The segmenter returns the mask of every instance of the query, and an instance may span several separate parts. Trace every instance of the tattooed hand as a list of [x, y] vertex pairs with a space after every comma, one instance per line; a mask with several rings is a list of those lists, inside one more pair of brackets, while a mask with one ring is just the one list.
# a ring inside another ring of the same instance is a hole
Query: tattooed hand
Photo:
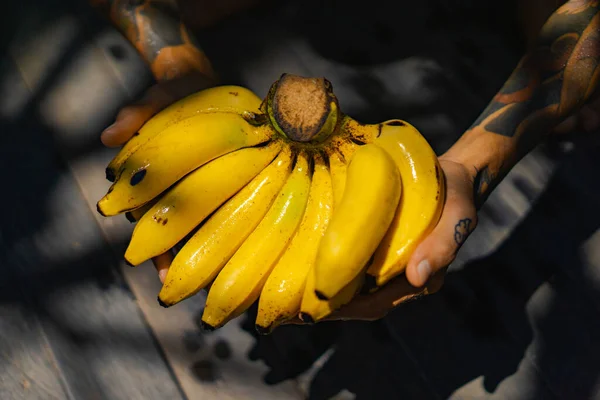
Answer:
[[543, 26], [533, 46], [523, 57], [511, 75], [477, 120], [440, 160], [447, 182], [447, 198], [440, 221], [432, 233], [418, 246], [409, 262], [405, 275], [399, 277], [374, 294], [361, 296], [333, 315], [329, 319], [374, 319], [382, 317], [393, 307], [416, 296], [432, 293], [441, 287], [444, 272], [477, 225], [477, 211], [500, 181], [516, 163], [547, 135], [579, 127], [593, 129], [599, 125], [600, 119], [594, 111], [600, 109], [600, 102], [590, 103], [591, 95], [596, 92], [600, 75], [600, 0], [570, 0], [556, 10]]

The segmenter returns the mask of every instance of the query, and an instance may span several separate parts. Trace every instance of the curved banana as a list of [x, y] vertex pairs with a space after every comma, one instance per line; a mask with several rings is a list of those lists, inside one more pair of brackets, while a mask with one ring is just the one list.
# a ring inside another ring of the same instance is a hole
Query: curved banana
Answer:
[[105, 216], [112, 216], [141, 206], [171, 186], [185, 175], [208, 162], [227, 153], [246, 147], [251, 147], [268, 141], [271, 137], [271, 131], [265, 126], [251, 126], [241, 115], [222, 113], [210, 113], [193, 116], [170, 126], [151, 140], [147, 142], [128, 158], [119, 171], [117, 178], [106, 194], [97, 204], [98, 211]]
[[292, 166], [292, 153], [288, 148], [284, 148], [274, 161], [268, 166], [246, 186], [216, 211], [199, 229], [181, 249], [175, 257], [169, 269], [158, 297], [161, 304], [166, 307], [171, 306], [183, 300], [192, 296], [211, 283], [215, 277], [264, 217], [289, 176]]
[[311, 186], [305, 213], [299, 228], [289, 245], [269, 275], [261, 292], [259, 299], [256, 323], [257, 330], [263, 333], [269, 332], [280, 324], [297, 316], [299, 312], [307, 277], [312, 270], [319, 244], [331, 217], [333, 209], [333, 196], [331, 178], [326, 164], [320, 155], [316, 154]]
[[398, 167], [402, 177], [403, 195], [390, 228], [375, 252], [373, 262], [367, 270], [367, 274], [374, 279], [377, 286], [381, 286], [404, 271], [413, 251], [423, 238], [432, 231], [440, 218], [445, 199], [445, 182], [442, 171], [435, 153], [426, 140], [416, 128], [406, 122], [398, 120], [391, 120], [383, 123], [382, 133], [379, 138], [375, 140], [374, 144], [382, 148], [391, 155]]
[[273, 160], [281, 149], [281, 141], [272, 141], [268, 146], [251, 147], [235, 151], [215, 159], [197, 169], [173, 186], [137, 223], [124, 258], [132, 265], [138, 265], [151, 258], [163, 253], [174, 246], [187, 235], [211, 213], [252, 180], [256, 176]]
[[315, 293], [315, 277], [314, 270], [311, 270], [307, 279], [300, 307], [300, 318], [303, 322], [310, 323], [315, 323], [325, 318], [345, 304], [349, 303], [360, 290], [365, 280], [365, 274], [360, 274], [353, 279], [334, 296], [330, 299], [326, 300], [322, 300], [317, 297]]
[[[350, 302], [356, 293], [361, 287], [364, 281], [364, 274], [360, 274], [355, 278], [337, 294], [329, 300], [322, 300], [317, 297], [315, 293], [315, 283], [314, 260], [310, 266], [301, 302], [300, 311], [300, 317], [304, 322], [313, 323], [323, 319], [342, 306]], [[346, 164], [342, 162], [339, 155], [333, 153], [332, 158], [334, 158], [333, 165], [339, 166], [339, 170], [332, 167], [331, 174], [337, 183], [337, 190], [334, 194], [334, 213], [342, 198], [345, 186], [347, 168]], [[354, 151], [355, 147], [351, 148], [346, 148], [346, 154], [351, 155], [350, 151]]]
[[367, 144], [357, 148], [348, 166], [347, 179], [342, 199], [333, 214], [331, 221], [320, 244], [315, 265], [315, 294], [322, 299], [331, 299], [360, 274], [365, 270], [367, 263], [390, 225], [401, 196], [401, 179], [399, 171], [390, 155], [378, 146], [371, 144]]
[[220, 272], [211, 286], [202, 317], [202, 321], [205, 328], [212, 329], [218, 328], [230, 320], [240, 315], [258, 298], [268, 276], [280, 256], [286, 248], [300, 223], [306, 208], [311, 182], [311, 177], [309, 171], [309, 160], [303, 151], [297, 158], [294, 169], [277, 198], [265, 217]]
[[170, 126], [199, 113], [220, 112], [231, 112], [238, 113], [249, 112], [258, 113], [260, 105], [262, 100], [250, 90], [243, 87], [232, 85], [225, 85], [206, 89], [190, 95], [172, 104], [159, 112], [146, 122], [132, 138], [127, 142], [123, 146], [106, 168], [106, 178], [111, 182], [115, 180], [117, 172], [129, 156], [135, 152], [138, 148]]

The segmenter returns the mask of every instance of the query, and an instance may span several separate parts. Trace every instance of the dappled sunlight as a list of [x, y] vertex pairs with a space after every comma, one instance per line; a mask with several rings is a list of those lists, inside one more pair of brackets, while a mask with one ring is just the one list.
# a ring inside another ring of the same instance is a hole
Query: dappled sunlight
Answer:
[[[132, 269], [122, 259], [134, 226], [123, 216], [104, 218], [96, 210], [96, 203], [110, 187], [104, 168], [119, 149], [102, 147], [99, 136], [122, 106], [137, 98], [153, 81], [149, 70], [131, 45], [113, 28], [73, 6], [67, 13], [55, 4], [42, 11], [23, 11], [4, 50], [0, 73], [0, 142], [4, 174], [0, 227], [0, 372], [3, 378], [0, 392], [34, 398], [89, 398], [91, 392], [109, 399], [176, 399], [249, 398], [266, 399], [333, 398], [460, 398], [493, 396], [512, 399], [568, 396], [570, 382], [581, 393], [595, 393], [599, 372], [597, 366], [600, 296], [600, 218], [596, 210], [600, 195], [595, 185], [598, 143], [586, 138], [569, 144], [568, 151], [545, 145], [525, 157], [498, 187], [481, 210], [477, 234], [470, 236], [450, 269], [442, 292], [401, 307], [379, 322], [324, 323], [311, 326], [282, 326], [269, 336], [259, 336], [254, 329], [255, 309], [213, 332], [201, 332], [199, 323], [206, 297], [204, 292], [165, 310], [156, 299], [162, 285], [150, 260]], [[201, 41], [226, 83], [242, 84], [263, 98], [272, 82], [284, 72], [308, 76], [324, 76], [331, 80], [343, 110], [365, 122], [394, 118], [406, 119], [420, 130], [439, 154], [461, 134], [511, 69], [514, 53], [508, 50], [508, 41], [490, 31], [468, 37], [481, 26], [452, 32], [454, 21], [447, 21], [448, 36], [429, 30], [432, 12], [420, 7], [406, 26], [397, 26], [397, 14], [390, 13], [370, 22], [361, 14], [336, 21], [336, 36], [349, 39], [335, 47], [328, 44], [312, 23], [302, 26], [291, 21], [301, 10], [294, 5], [281, 6], [277, 19], [260, 12], [232, 20], [205, 32]], [[318, 11], [311, 18], [335, 15], [339, 2], [330, 9], [311, 1]], [[367, 11], [376, 14], [375, 3]], [[361, 35], [360, 43], [349, 40]]]

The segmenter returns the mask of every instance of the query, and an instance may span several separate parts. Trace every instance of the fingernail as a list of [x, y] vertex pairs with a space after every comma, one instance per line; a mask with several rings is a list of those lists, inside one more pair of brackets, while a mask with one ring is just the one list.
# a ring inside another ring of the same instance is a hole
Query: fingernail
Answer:
[[164, 283], [168, 270], [166, 267], [165, 269], [161, 269], [158, 273], [161, 283]]
[[117, 123], [116, 120], [115, 122], [110, 125], [111, 126], [106, 127], [103, 131], [104, 132], [110, 131]]
[[422, 260], [418, 265], [417, 268], [417, 272], [422, 283], [423, 284], [425, 284], [427, 280], [428, 280], [430, 276], [432, 271], [430, 263], [426, 260]]

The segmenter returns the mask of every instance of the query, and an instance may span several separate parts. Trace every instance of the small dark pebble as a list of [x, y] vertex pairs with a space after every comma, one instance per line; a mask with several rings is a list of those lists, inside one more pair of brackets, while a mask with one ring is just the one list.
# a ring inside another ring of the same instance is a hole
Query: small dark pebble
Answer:
[[209, 360], [202, 360], [197, 362], [192, 365], [191, 369], [195, 377], [204, 382], [213, 382], [217, 380], [217, 370], [215, 365]]
[[228, 359], [232, 356], [232, 351], [230, 346], [225, 340], [221, 339], [220, 339], [215, 343], [214, 348], [214, 352], [217, 358], [224, 360]]
[[196, 331], [186, 331], [183, 336], [183, 342], [185, 347], [188, 352], [194, 353], [201, 349], [204, 344], [204, 337]]

